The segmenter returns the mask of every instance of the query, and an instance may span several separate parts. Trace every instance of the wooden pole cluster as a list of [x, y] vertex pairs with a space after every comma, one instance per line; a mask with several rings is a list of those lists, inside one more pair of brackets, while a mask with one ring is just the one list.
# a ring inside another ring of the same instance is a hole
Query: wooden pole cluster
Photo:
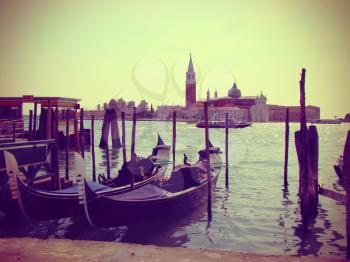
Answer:
[[123, 163], [126, 163], [127, 162], [126, 151], [126, 138], [125, 121], [125, 112], [121, 112], [122, 128], [122, 151], [123, 159]]
[[93, 180], [94, 181], [96, 181], [96, 164], [95, 157], [94, 140], [94, 115], [92, 115], [91, 118], [91, 148], [92, 160]]
[[114, 107], [109, 106], [112, 108], [106, 108], [105, 110], [101, 136], [99, 147], [104, 148], [108, 142], [109, 129], [110, 130], [111, 128], [111, 132], [112, 148], [114, 148], [119, 149], [122, 145], [120, 139], [120, 135], [118, 123], [117, 111], [115, 107]]
[[343, 172], [345, 179], [346, 203], [346, 232], [347, 246], [347, 250], [346, 255], [347, 259], [350, 259], [350, 129], [347, 134], [346, 142], [344, 147], [343, 158]]
[[288, 187], [288, 163], [289, 145], [289, 108], [287, 108], [286, 111], [285, 128], [285, 153], [284, 170], [284, 188], [287, 189]]
[[81, 108], [80, 113], [80, 142], [81, 154], [84, 159], [84, 156], [85, 152], [84, 147], [85, 141], [83, 140], [85, 140], [84, 123], [84, 110], [85, 109]]
[[175, 167], [175, 162], [176, 158], [175, 160], [176, 148], [176, 114], [177, 114], [175, 109], [173, 112], [173, 116], [172, 121], [173, 125], [171, 126], [173, 126], [172, 143], [173, 162], [173, 167]]
[[65, 150], [65, 176], [66, 180], [69, 180], [69, 147], [70, 142], [69, 125], [69, 119], [70, 111], [67, 107], [66, 114], [66, 133]]
[[[308, 131], [306, 120], [305, 97], [305, 76], [306, 70], [302, 69], [300, 84], [300, 131], [295, 132], [295, 141], [299, 164], [299, 194], [301, 198], [301, 212], [304, 231], [308, 231], [309, 219], [317, 216], [317, 194], [318, 188], [317, 171], [314, 170], [317, 169], [318, 157], [318, 137], [315, 132], [316, 127], [312, 128]], [[315, 164], [315, 168], [312, 167], [312, 160]], [[314, 148], [316, 145], [317, 149]]]
[[136, 107], [134, 107], [133, 110], [133, 116], [132, 129], [132, 133], [131, 150], [131, 164], [132, 168], [131, 177], [131, 188], [134, 189], [134, 169], [136, 160], [135, 157], [136, 157], [135, 152], [136, 134], [136, 116], [137, 118], [136, 111]]
[[228, 141], [229, 135], [228, 118], [228, 113], [226, 113], [225, 116], [225, 159], [226, 163], [225, 182], [226, 189], [230, 188], [229, 187], [229, 183], [228, 168], [229, 164], [228, 159]]
[[208, 188], [207, 208], [208, 217], [208, 221], [211, 221], [212, 219], [211, 199], [211, 169], [210, 164], [209, 145], [209, 137], [208, 118], [208, 104], [206, 101], [204, 104], [204, 111], [205, 131], [205, 144], [206, 154], [207, 168], [208, 184], [207, 182]]

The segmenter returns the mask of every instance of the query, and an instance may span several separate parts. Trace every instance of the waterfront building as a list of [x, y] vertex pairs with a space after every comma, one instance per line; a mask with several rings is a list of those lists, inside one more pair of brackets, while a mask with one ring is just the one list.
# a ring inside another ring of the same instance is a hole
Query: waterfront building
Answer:
[[238, 109], [248, 113], [238, 114], [244, 118], [237, 118], [237, 120], [251, 121], [258, 122], [264, 122], [268, 121], [269, 116], [266, 96], [262, 94], [255, 96], [242, 96], [241, 91], [237, 86], [237, 85], [234, 81], [232, 88], [228, 90], [227, 96], [218, 97], [216, 91], [216, 96], [212, 98], [207, 95], [207, 100], [200, 100], [196, 103], [208, 102], [209, 107], [218, 111], [218, 115], [222, 115], [221, 111], [227, 111], [227, 108], [231, 107], [236, 108], [235, 111]]
[[[289, 109], [289, 121], [292, 122], [299, 122], [300, 120], [300, 106], [288, 106], [272, 105], [268, 105], [269, 109], [269, 121], [285, 121], [286, 117], [286, 111], [288, 107]], [[306, 120], [309, 121], [316, 120], [320, 119], [320, 108], [316, 106], [312, 106], [310, 105], [305, 107], [306, 111]]]
[[[224, 120], [225, 118], [226, 113], [228, 113], [228, 117], [232, 119], [233, 118], [239, 120], [244, 120], [248, 119], [248, 110], [237, 107], [222, 107], [218, 108], [213, 106], [209, 106], [208, 109], [208, 118], [211, 122], [212, 121]], [[186, 120], [193, 121], [204, 120], [204, 114], [203, 105], [200, 103], [196, 103], [196, 104], [187, 110], [183, 110], [183, 115]]]

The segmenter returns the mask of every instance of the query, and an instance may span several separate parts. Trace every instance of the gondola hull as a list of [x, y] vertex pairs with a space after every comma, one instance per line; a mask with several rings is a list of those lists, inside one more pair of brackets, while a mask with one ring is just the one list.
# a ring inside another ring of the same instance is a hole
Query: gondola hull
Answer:
[[[18, 202], [23, 214], [27, 217], [33, 220], [48, 220], [83, 215], [83, 208], [79, 205], [78, 192], [78, 186], [68, 188], [61, 190], [53, 191], [41, 190], [30, 186], [25, 183], [17, 176], [16, 181], [17, 192], [19, 201]], [[108, 187], [95, 182], [88, 182], [97, 195], [112, 195], [121, 194], [133, 190], [130, 185], [126, 185], [117, 187]], [[166, 169], [166, 165], [161, 165], [153, 169], [152, 175], [145, 179], [134, 184], [134, 189], [142, 187], [156, 180], [160, 179], [164, 176]], [[157, 152], [157, 154], [153, 156], [161, 162], [166, 162], [169, 158], [170, 147], [163, 145]]]
[[[129, 202], [125, 201], [115, 202], [106, 201], [105, 199], [96, 198], [89, 201], [88, 208], [90, 219], [93, 225], [103, 228], [126, 225], [131, 225], [151, 220], [165, 219], [169, 217], [181, 216], [194, 210], [201, 205], [205, 204], [207, 200], [206, 196], [208, 195], [208, 185], [205, 183], [195, 190], [187, 192], [177, 196], [151, 201], [139, 201], [137, 202], [133, 201]], [[218, 176], [217, 175], [212, 181], [214, 187], [216, 183]]]
[[[170, 217], [179, 216], [192, 211], [207, 201], [208, 189], [207, 181], [199, 185], [190, 187], [184, 190], [172, 193], [164, 189], [160, 186], [148, 185], [138, 190], [117, 196], [97, 196], [85, 181], [82, 187], [85, 193], [82, 202], [84, 205], [86, 217], [92, 225], [102, 228], [125, 225], [130, 225], [150, 220], [164, 219]], [[221, 168], [218, 163], [214, 163], [217, 167], [213, 169], [211, 178], [212, 190], [214, 190]]]

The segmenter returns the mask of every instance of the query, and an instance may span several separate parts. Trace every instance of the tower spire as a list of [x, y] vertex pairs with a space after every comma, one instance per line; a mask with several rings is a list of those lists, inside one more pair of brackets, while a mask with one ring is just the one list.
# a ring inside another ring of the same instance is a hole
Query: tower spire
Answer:
[[188, 72], [193, 72], [194, 71], [192, 59], [191, 52], [190, 54], [190, 58], [188, 68]]
[[188, 107], [192, 104], [196, 102], [196, 80], [195, 73], [193, 65], [191, 53], [190, 54], [190, 58], [187, 72], [186, 73], [186, 107]]

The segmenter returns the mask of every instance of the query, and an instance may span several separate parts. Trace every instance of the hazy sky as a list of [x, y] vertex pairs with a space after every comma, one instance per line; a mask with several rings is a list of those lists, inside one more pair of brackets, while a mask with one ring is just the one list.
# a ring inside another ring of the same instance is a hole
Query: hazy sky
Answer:
[[349, 101], [350, 61], [350, 0], [288, 0], [197, 1], [193, 0], [101, 1], [28, 1], [0, 0], [0, 80], [1, 96], [19, 96], [24, 95], [77, 97], [82, 99], [82, 106], [91, 107], [115, 97], [138, 101], [143, 98], [155, 105], [164, 104], [184, 104], [184, 90], [185, 72], [191, 52], [197, 73], [197, 97], [205, 97], [208, 87], [213, 95], [216, 88], [220, 96], [225, 95], [235, 79], [243, 95], [255, 95], [262, 90], [270, 104], [297, 105], [299, 101], [299, 74], [303, 66], [307, 69], [306, 80], [307, 104], [321, 106], [321, 117], [343, 116], [350, 111]]

